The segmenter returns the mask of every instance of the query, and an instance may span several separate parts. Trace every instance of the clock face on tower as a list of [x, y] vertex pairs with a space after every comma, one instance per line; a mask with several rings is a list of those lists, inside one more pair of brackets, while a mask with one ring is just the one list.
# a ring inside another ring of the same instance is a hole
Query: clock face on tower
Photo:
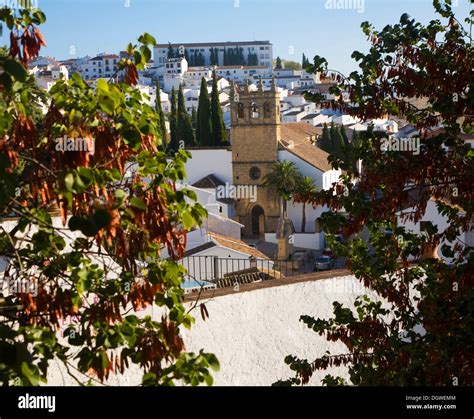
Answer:
[[261, 176], [261, 170], [256, 166], [255, 166], [251, 168], [249, 172], [249, 175], [252, 180], [258, 180]]

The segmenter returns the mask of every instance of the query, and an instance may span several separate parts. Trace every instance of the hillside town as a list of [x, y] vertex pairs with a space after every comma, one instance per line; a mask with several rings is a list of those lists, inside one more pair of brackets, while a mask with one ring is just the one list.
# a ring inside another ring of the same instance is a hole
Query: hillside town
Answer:
[[[311, 47], [317, 54], [305, 55], [316, 28], [279, 28], [252, 33], [251, 16], [234, 3], [235, 20], [246, 29], [201, 31], [218, 23], [186, 1], [202, 18], [196, 30], [170, 31], [178, 22], [160, 17], [163, 28], [148, 20], [155, 32], [147, 31], [124, 46], [106, 39], [84, 48], [96, 29], [76, 43], [81, 54], [60, 55], [65, 49], [47, 47], [47, 41], [65, 29], [39, 29], [47, 17], [38, 9], [0, 7], [0, 29], [9, 32], [9, 46], [0, 47], [0, 296], [0, 386], [128, 386], [241, 386], [388, 387], [460, 387], [473, 384], [472, 339], [474, 236], [473, 196], [474, 120], [472, 112], [472, 42], [448, 3], [433, 1], [432, 15], [448, 20], [445, 27], [434, 20], [422, 24], [401, 13], [400, 22], [377, 29], [356, 15], [366, 12], [365, 2], [325, 2], [325, 18], [318, 20], [328, 38], [317, 39]], [[345, 35], [330, 33], [327, 20], [345, 26], [346, 20], [359, 24], [363, 36], [352, 44], [362, 47], [338, 61]], [[144, 9], [113, 9], [109, 18], [145, 27], [135, 13], [144, 19], [159, 7], [151, 4]], [[284, 45], [278, 30], [294, 34], [296, 45]], [[28, 409], [35, 396], [21, 395], [18, 409]], [[251, 6], [269, 16], [282, 6]], [[300, 19], [312, 7], [294, 4]], [[377, 9], [379, 21], [390, 20]], [[72, 30], [68, 43], [80, 35]]]
[[[303, 69], [284, 68], [279, 57], [273, 60], [273, 46], [270, 41], [157, 44], [154, 48], [154, 57], [139, 74], [137, 86], [145, 102], [165, 115], [163, 135], [169, 143], [191, 151], [192, 157], [186, 165], [186, 178], [182, 186], [193, 190], [209, 215], [202, 227], [189, 233], [185, 258], [181, 261], [189, 270], [189, 283], [185, 285], [187, 292], [216, 287], [215, 279], [221, 279], [232, 274], [239, 281], [239, 274], [255, 266], [266, 271], [265, 278], [344, 267], [344, 260], [336, 257], [328, 245], [319, 224], [320, 216], [329, 209], [323, 206], [315, 207], [291, 201], [285, 202], [263, 181], [279, 163], [289, 163], [297, 174], [305, 178], [313, 190], [327, 190], [337, 183], [342, 171], [331, 167], [327, 156], [336, 148], [357, 140], [360, 134], [369, 130], [382, 133], [403, 149], [419, 134], [415, 128], [400, 119], [389, 117], [365, 121], [306, 99], [306, 93], [322, 95], [322, 103], [336, 99], [330, 91], [335, 82], [328, 75], [312, 74]], [[29, 71], [34, 75], [39, 86], [48, 91], [59, 79], [67, 80], [75, 71], [93, 87], [100, 79], [113, 80], [118, 78], [117, 63], [128, 54], [122, 51], [118, 54], [106, 53], [61, 61], [48, 57], [39, 57], [29, 64]], [[198, 108], [203, 99], [210, 109], [210, 96], [217, 98], [222, 122], [225, 127], [219, 138], [208, 141], [199, 138], [199, 113], [212, 118], [208, 109], [204, 112]], [[191, 138], [172, 139], [172, 110], [178, 107], [176, 101], [183, 103], [187, 115], [182, 123], [192, 124]], [[406, 226], [419, 233], [428, 221], [445, 228], [447, 223], [431, 202], [424, 219]], [[473, 243], [473, 232], [459, 238], [461, 242]], [[228, 258], [235, 261], [232, 269], [228, 265]], [[466, 142], [473, 144], [472, 138], [466, 135]], [[411, 205], [408, 201], [404, 207], [408, 211]], [[259, 280], [263, 275], [256, 275], [253, 280]]]

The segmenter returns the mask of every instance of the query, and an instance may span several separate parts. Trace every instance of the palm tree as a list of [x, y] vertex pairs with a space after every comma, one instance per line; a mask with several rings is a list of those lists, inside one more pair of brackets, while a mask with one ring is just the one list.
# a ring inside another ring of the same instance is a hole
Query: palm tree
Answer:
[[297, 187], [298, 195], [303, 198], [302, 205], [302, 221], [301, 232], [305, 234], [306, 214], [306, 201], [317, 191], [317, 187], [316, 187], [312, 178], [307, 176], [301, 176], [297, 182]]
[[301, 175], [297, 167], [293, 162], [287, 161], [278, 161], [273, 164], [272, 171], [264, 177], [263, 184], [269, 188], [276, 191], [282, 200], [283, 216], [285, 219], [287, 215], [287, 201], [289, 201], [295, 192], [299, 178], [301, 178]]

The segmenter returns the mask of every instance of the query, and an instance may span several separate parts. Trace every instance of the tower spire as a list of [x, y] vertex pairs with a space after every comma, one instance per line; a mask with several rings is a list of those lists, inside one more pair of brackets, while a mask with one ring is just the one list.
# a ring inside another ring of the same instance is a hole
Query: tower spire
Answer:
[[232, 100], [234, 100], [236, 91], [235, 85], [235, 81], [233, 80], [232, 79], [230, 86], [230, 96]]
[[250, 80], [248, 79], [246, 80], [245, 89], [245, 93], [249, 93], [250, 91]]

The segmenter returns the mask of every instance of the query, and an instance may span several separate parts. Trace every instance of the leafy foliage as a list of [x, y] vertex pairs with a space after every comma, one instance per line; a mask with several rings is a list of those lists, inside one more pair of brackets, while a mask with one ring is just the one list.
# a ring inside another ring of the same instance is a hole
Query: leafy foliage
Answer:
[[[11, 48], [0, 55], [0, 113], [0, 212], [3, 217], [14, 215], [10, 225], [3, 224], [0, 231], [0, 253], [7, 266], [2, 279], [15, 283], [26, 283], [35, 288], [0, 294], [0, 382], [4, 385], [35, 385], [45, 382], [51, 360], [60, 360], [78, 382], [105, 381], [111, 373], [123, 373], [133, 363], [143, 370], [143, 385], [171, 385], [177, 380], [193, 385], [213, 382], [208, 369], [218, 369], [218, 362], [212, 354], [186, 352], [179, 330], [191, 327], [194, 318], [184, 309], [181, 284], [185, 270], [175, 261], [184, 254], [187, 232], [201, 222], [207, 211], [195, 202], [196, 194], [185, 189], [178, 190], [175, 183], [185, 178], [184, 165], [190, 154], [181, 150], [170, 160], [160, 149], [162, 142], [162, 127], [154, 109], [145, 103], [139, 90], [134, 87], [140, 70], [150, 58], [155, 39], [146, 33], [140, 36], [136, 45], [128, 44], [126, 57], [119, 64], [118, 81], [109, 83], [101, 79], [92, 88], [75, 73], [69, 81], [59, 80], [47, 95], [34, 88], [34, 78], [26, 72], [25, 64], [37, 56], [44, 41], [37, 25], [44, 21], [44, 15], [38, 11], [23, 10], [15, 11], [3, 7], [0, 11], [0, 19], [11, 31]], [[94, 149], [67, 151], [57, 148], [57, 138], [85, 139]], [[52, 211], [61, 215], [62, 226], [53, 220]], [[159, 317], [149, 315], [152, 307], [160, 313]], [[170, 258], [161, 258], [164, 250]]]
[[[474, 248], [463, 238], [473, 231], [474, 153], [464, 141], [465, 134], [472, 126], [474, 53], [470, 34], [456, 18], [449, 1], [432, 3], [440, 17], [423, 26], [404, 13], [398, 23], [377, 31], [366, 21], [361, 27], [372, 44], [368, 53], [353, 52], [352, 57], [358, 61], [360, 70], [347, 77], [334, 73], [335, 93], [348, 92], [351, 101], [344, 102], [341, 95], [333, 102], [327, 105], [367, 120], [392, 115], [404, 118], [420, 132], [420, 153], [384, 151], [381, 145], [381, 135], [371, 131], [354, 139], [350, 157], [352, 163], [360, 159], [363, 165], [348, 164], [346, 172], [330, 190], [317, 192], [310, 197], [296, 196], [296, 200], [329, 207], [332, 211], [324, 214], [321, 221], [331, 246], [338, 255], [347, 258], [349, 268], [364, 286], [378, 294], [380, 300], [374, 301], [363, 295], [350, 308], [334, 302], [334, 317], [326, 320], [303, 315], [300, 320], [315, 332], [331, 341], [344, 343], [346, 353], [318, 355], [312, 362], [289, 355], [285, 361], [296, 374], [279, 385], [306, 384], [316, 370], [324, 370], [331, 366], [347, 365], [351, 383], [358, 385], [472, 385], [474, 381], [473, 347], [474, 337]], [[447, 228], [429, 222], [420, 234], [396, 222], [397, 214], [402, 222], [420, 223], [432, 202], [446, 221]], [[326, 59], [316, 56], [311, 72], [328, 72]], [[345, 385], [343, 378], [328, 375], [322, 382], [327, 385]], [[333, 154], [330, 158], [334, 167], [340, 166], [340, 158]], [[333, 234], [343, 232], [345, 243], [338, 243]], [[472, 25], [472, 12], [466, 23]], [[439, 258], [439, 251], [448, 261]]]

